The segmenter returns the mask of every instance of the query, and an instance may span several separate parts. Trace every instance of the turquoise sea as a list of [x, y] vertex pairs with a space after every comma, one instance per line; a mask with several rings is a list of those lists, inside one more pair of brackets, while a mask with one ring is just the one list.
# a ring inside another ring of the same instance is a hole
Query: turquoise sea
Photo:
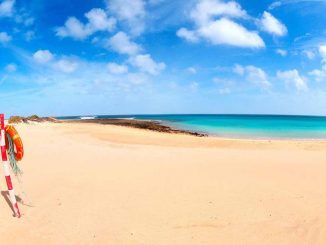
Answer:
[[58, 119], [82, 119], [86, 120], [92, 118], [102, 119], [109, 118], [122, 118], [148, 120], [156, 120], [173, 127], [193, 131], [207, 133], [214, 136], [238, 138], [254, 138], [275, 139], [279, 138], [288, 139], [326, 139], [326, 117], [318, 116], [296, 116], [274, 115], [223, 115], [217, 114], [199, 115], [120, 115], [116, 116], [112, 115], [84, 116], [58, 117]]

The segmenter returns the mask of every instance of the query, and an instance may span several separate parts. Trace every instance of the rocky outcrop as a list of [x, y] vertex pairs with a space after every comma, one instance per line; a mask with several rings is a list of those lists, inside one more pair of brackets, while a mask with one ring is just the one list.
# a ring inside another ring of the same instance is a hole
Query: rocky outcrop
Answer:
[[34, 115], [27, 117], [15, 116], [11, 116], [8, 121], [8, 123], [16, 124], [21, 123], [39, 122], [58, 122], [58, 120], [52, 117], [40, 117], [36, 115]]
[[130, 127], [144, 129], [160, 132], [170, 133], [185, 134], [201, 137], [207, 136], [206, 134], [195, 132], [185, 130], [175, 129], [171, 127], [164, 125], [159, 122], [155, 121], [131, 120], [127, 119], [89, 119], [87, 120], [72, 120], [66, 121], [64, 122], [71, 123], [93, 123], [111, 125], [125, 126]]

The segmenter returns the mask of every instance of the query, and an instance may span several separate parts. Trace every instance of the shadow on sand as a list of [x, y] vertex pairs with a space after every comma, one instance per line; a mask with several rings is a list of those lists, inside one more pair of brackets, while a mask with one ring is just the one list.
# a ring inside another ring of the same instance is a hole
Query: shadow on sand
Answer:
[[[14, 210], [10, 200], [9, 193], [8, 191], [1, 191], [1, 194], [5, 200], [12, 211], [13, 212], [13, 216], [15, 216], [14, 214]], [[34, 207], [31, 205], [29, 205], [24, 202], [19, 196], [15, 195], [17, 202], [25, 206]]]

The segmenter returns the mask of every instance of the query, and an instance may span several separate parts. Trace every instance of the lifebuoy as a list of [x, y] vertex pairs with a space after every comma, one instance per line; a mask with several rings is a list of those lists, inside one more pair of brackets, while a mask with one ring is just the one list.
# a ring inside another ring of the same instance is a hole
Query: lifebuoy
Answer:
[[[6, 133], [8, 133], [14, 143], [15, 147], [15, 159], [18, 161], [22, 160], [24, 153], [23, 144], [21, 139], [16, 129], [11, 125], [7, 125], [5, 128]], [[8, 142], [6, 142], [7, 148], [8, 146]]]

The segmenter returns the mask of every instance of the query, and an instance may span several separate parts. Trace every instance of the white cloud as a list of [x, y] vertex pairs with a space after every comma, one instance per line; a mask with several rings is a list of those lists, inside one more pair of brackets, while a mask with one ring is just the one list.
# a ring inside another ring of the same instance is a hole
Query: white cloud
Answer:
[[248, 48], [261, 48], [266, 46], [264, 42], [257, 32], [248, 30], [243, 26], [230, 19], [233, 18], [249, 18], [245, 10], [243, 10], [239, 4], [235, 1], [207, 0], [199, 0], [190, 14], [189, 18], [195, 23], [195, 30], [189, 30], [185, 28], [180, 28], [177, 33], [177, 36], [185, 39], [190, 42], [197, 42], [201, 39], [206, 40], [214, 45], [227, 45]]
[[33, 59], [38, 63], [43, 64], [48, 66], [46, 67], [65, 73], [73, 73], [79, 66], [79, 62], [74, 59], [65, 57], [55, 59], [55, 55], [53, 54], [48, 50], [39, 50], [33, 54]]
[[5, 32], [0, 32], [0, 43], [4, 44], [10, 42], [12, 38], [10, 38], [12, 37]]
[[246, 66], [245, 67], [237, 64], [238, 65], [235, 65], [233, 69], [234, 73], [239, 74], [237, 75], [245, 76], [246, 80], [264, 89], [268, 90], [272, 86], [268, 79], [267, 75], [264, 70], [258, 67], [252, 65]]
[[309, 75], [314, 77], [315, 80], [319, 82], [322, 81], [326, 80], [326, 45], [321, 45], [319, 48], [319, 53], [321, 57], [322, 66], [321, 69], [315, 69], [310, 72], [309, 71]]
[[48, 50], [40, 50], [36, 51], [33, 55], [34, 60], [39, 63], [46, 63], [52, 60], [53, 58], [53, 54]]
[[200, 0], [190, 14], [190, 18], [199, 26], [203, 26], [212, 21], [214, 17], [220, 16], [237, 17], [242, 17], [242, 18], [247, 16], [246, 11], [244, 11], [238, 3], [234, 1], [225, 2], [220, 0]]
[[287, 50], [281, 49], [276, 49], [276, 53], [284, 57], [287, 56], [288, 53]]
[[285, 25], [268, 12], [265, 11], [260, 21], [260, 28], [264, 31], [271, 34], [278, 36], [285, 36], [287, 33], [287, 29]]
[[[200, 0], [191, 12], [189, 18], [194, 22], [196, 26], [194, 30], [189, 30], [185, 28], [180, 28], [176, 33], [179, 37], [191, 42], [197, 42], [201, 39], [207, 40], [214, 45], [229, 45], [238, 47], [253, 48], [261, 48], [265, 46], [264, 42], [257, 32], [248, 30], [243, 26], [230, 19], [231, 18], [249, 18], [245, 10], [244, 11], [236, 1], [229, 1], [227, 2], [219, 0]], [[218, 19], [215, 17], [221, 17]]]
[[176, 33], [178, 37], [183, 38], [190, 42], [194, 42], [194, 43], [199, 41], [199, 37], [197, 35], [195, 31], [191, 31], [185, 28], [181, 28], [176, 32], [178, 33]]
[[90, 35], [90, 34], [89, 30], [85, 27], [83, 23], [80, 22], [77, 18], [73, 17], [69, 17], [67, 21], [65, 23], [63, 27], [61, 27], [57, 28], [56, 33], [57, 36], [64, 37], [71, 37], [75, 39], [80, 39], [80, 40], [84, 39]]
[[265, 89], [267, 89], [271, 87], [271, 83], [269, 82], [267, 78], [267, 74], [260, 68], [253, 66], [248, 66], [245, 68], [246, 72], [246, 79], [259, 86]]
[[103, 10], [99, 8], [95, 8], [85, 14], [86, 18], [89, 20], [88, 27], [89, 28], [90, 28], [92, 33], [96, 32], [97, 31], [112, 31], [115, 27], [116, 23], [116, 19], [111, 17], [111, 18], [108, 17], [104, 10]]
[[273, 3], [269, 5], [268, 9], [271, 10], [275, 9], [276, 8], [281, 6], [282, 4], [282, 2], [280, 1], [277, 1], [273, 2]]
[[56, 69], [65, 73], [73, 73], [78, 67], [78, 63], [74, 61], [67, 59], [64, 58], [56, 62], [53, 66]]
[[313, 51], [309, 50], [303, 50], [302, 53], [304, 55], [309, 59], [311, 60], [315, 58], [315, 53]]
[[108, 40], [107, 45], [108, 47], [117, 52], [123, 54], [134, 55], [140, 52], [141, 51], [141, 47], [137, 44], [136, 43], [131, 41], [129, 36], [125, 33], [123, 32], [119, 32], [116, 34]]
[[114, 30], [116, 24], [116, 20], [112, 17], [108, 17], [104, 10], [98, 8], [94, 8], [85, 14], [85, 16], [88, 20], [88, 23], [84, 24], [75, 17], [69, 17], [63, 26], [56, 29], [56, 35], [60, 37], [71, 37], [78, 40], [82, 40], [88, 37], [98, 31], [109, 31], [109, 32]]
[[198, 30], [198, 34], [203, 37], [209, 41], [213, 44], [217, 45], [218, 44], [223, 44], [240, 47], [255, 48], [260, 48], [265, 47], [264, 41], [261, 38], [256, 32], [250, 31], [245, 28], [239, 24], [236, 23], [226, 18], [221, 19], [217, 20], [199, 28]]
[[319, 48], [319, 52], [322, 58], [322, 61], [325, 62], [326, 62], [326, 45], [321, 45]]
[[296, 69], [292, 69], [294, 70], [280, 71], [278, 71], [277, 74], [277, 78], [283, 81], [289, 86], [294, 86], [298, 91], [302, 91], [307, 90], [307, 85], [304, 77], [302, 77]]
[[9, 72], [15, 72], [17, 70], [17, 66], [15, 64], [11, 63], [12, 64], [8, 64], [5, 68], [6, 71]]
[[13, 15], [14, 9], [15, 0], [5, 0], [0, 3], [0, 18], [1, 16], [5, 17], [9, 17]]
[[128, 72], [128, 66], [124, 65], [122, 65], [115, 63], [111, 62], [113, 63], [108, 63], [107, 67], [110, 73], [113, 74], [124, 74]]
[[278, 0], [280, 1], [276, 1], [269, 5], [268, 9], [271, 10], [275, 9], [279, 7], [283, 6], [285, 7], [286, 5], [295, 4], [307, 3], [311, 2], [312, 3], [319, 3], [324, 4], [325, 2], [325, 0]]
[[106, 0], [107, 4], [108, 11], [118, 18], [118, 20], [126, 22], [128, 24], [131, 33], [136, 35], [141, 33], [144, 31], [145, 27], [144, 18], [146, 14], [145, 7], [145, 1], [143, 0], [126, 0], [122, 1], [120, 0]]
[[314, 79], [318, 82], [322, 82], [320, 81], [326, 80], [326, 65], [324, 65], [320, 70], [318, 69], [312, 70], [314, 71], [309, 72], [309, 75], [314, 77]]
[[149, 54], [145, 54], [143, 55], [138, 55], [134, 57], [131, 57], [130, 60], [129, 60], [132, 65], [138, 68], [139, 68], [140, 71], [148, 73], [152, 75], [156, 75], [160, 73], [161, 71], [165, 69], [166, 65], [163, 63], [157, 63], [153, 60]]

